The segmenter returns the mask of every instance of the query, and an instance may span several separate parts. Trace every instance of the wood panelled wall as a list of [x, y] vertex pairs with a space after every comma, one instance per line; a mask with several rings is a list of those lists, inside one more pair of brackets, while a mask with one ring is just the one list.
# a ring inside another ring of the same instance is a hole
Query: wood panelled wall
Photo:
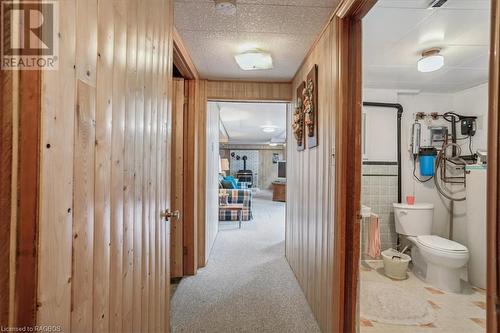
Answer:
[[42, 81], [40, 187], [39, 207], [37, 325], [59, 325], [63, 331], [86, 332], [148, 332], [169, 331], [169, 222], [160, 220], [160, 213], [170, 205], [170, 157], [173, 0], [66, 0], [59, 2], [59, 70], [43, 72]]
[[290, 142], [287, 146], [287, 187], [294, 190], [287, 191], [286, 257], [300, 284], [315, 316], [323, 332], [332, 332], [332, 300], [334, 237], [334, 185], [335, 167], [331, 158], [334, 145], [334, 132], [337, 107], [338, 76], [337, 69], [337, 34], [334, 20], [325, 30], [294, 78], [292, 86], [295, 100], [296, 89], [305, 78], [314, 65], [318, 64], [318, 140], [319, 144], [316, 148], [297, 151], [297, 146], [290, 128], [292, 114], [295, 101], [288, 112], [288, 135]]
[[209, 100], [248, 101], [284, 101], [289, 102], [292, 98], [292, 91], [290, 83], [258, 82], [232, 81], [207, 81], [207, 97]]

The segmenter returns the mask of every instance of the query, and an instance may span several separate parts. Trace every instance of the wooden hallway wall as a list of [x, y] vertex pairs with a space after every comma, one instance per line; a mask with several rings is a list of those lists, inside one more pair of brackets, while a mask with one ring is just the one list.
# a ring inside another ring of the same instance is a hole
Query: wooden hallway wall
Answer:
[[169, 330], [169, 222], [160, 220], [160, 212], [168, 208], [170, 203], [170, 162], [173, 0], [59, 0], [59, 70], [44, 71], [42, 77], [40, 185], [38, 239], [38, 279], [36, 320], [38, 325], [59, 325], [64, 332], [157, 332]]
[[[287, 146], [287, 186], [294, 191], [287, 191], [286, 214], [287, 218], [286, 235], [286, 257], [323, 332], [335, 332], [332, 319], [333, 305], [334, 259], [334, 244], [335, 214], [335, 181], [336, 167], [332, 156], [335, 146], [335, 126], [339, 109], [337, 105], [339, 84], [338, 79], [338, 46], [336, 20], [334, 19], [325, 29], [294, 78], [292, 85], [294, 100], [288, 112], [288, 130], [287, 137], [292, 138]], [[304, 151], [298, 151], [291, 128], [291, 117], [296, 105], [296, 89], [303, 82], [314, 65], [318, 65], [318, 146], [312, 149], [307, 147]]]

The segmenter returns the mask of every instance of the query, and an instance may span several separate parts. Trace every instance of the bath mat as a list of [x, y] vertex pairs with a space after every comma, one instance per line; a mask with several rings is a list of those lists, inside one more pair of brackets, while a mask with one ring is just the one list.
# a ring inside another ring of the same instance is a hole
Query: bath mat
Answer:
[[402, 325], [423, 325], [432, 323], [435, 319], [435, 312], [428, 302], [419, 295], [410, 293], [395, 285], [386, 283], [367, 281], [362, 281], [360, 295], [360, 317], [364, 319], [370, 320], [382, 323]]

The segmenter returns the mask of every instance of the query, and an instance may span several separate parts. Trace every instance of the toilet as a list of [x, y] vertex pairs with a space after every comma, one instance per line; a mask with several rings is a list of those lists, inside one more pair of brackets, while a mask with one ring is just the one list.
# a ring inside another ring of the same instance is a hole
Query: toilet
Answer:
[[461, 293], [462, 289], [461, 284], [461, 277], [465, 271], [467, 263], [469, 259], [469, 252], [467, 248], [461, 244], [435, 235], [431, 235], [433, 220], [434, 205], [429, 203], [416, 203], [412, 205], [397, 203], [393, 204], [394, 209], [396, 229], [397, 233], [406, 237], [413, 245], [411, 250], [414, 274], [426, 282], [442, 290], [457, 293]]

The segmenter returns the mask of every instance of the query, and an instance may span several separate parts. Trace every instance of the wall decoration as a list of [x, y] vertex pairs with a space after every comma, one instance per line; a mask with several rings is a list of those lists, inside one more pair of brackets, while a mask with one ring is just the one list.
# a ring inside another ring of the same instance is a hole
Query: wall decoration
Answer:
[[292, 129], [295, 139], [297, 143], [297, 150], [302, 152], [305, 148], [304, 131], [304, 124], [303, 101], [303, 93], [305, 86], [305, 82], [302, 82], [297, 89], [296, 106], [295, 110], [292, 117]]
[[280, 158], [280, 154], [278, 153], [273, 153], [272, 158], [272, 162], [273, 164], [277, 164]]
[[303, 94], [304, 98], [303, 102], [305, 131], [306, 132], [307, 142], [308, 148], [315, 148], [318, 144], [318, 98], [318, 86], [317, 82], [318, 70], [318, 66], [315, 64], [307, 76], [306, 82]]

